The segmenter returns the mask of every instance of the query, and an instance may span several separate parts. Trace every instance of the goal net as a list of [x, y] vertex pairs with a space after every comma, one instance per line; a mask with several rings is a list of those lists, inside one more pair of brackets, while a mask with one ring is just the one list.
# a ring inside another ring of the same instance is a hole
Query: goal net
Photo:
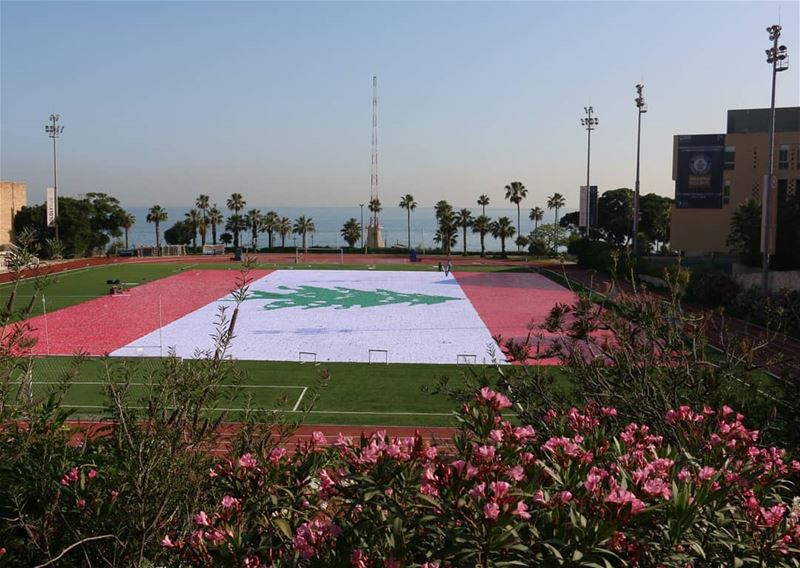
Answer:
[[343, 248], [311, 247], [305, 249], [298, 247], [295, 252], [295, 264], [305, 263], [308, 264], [344, 264]]
[[202, 255], [219, 255], [225, 253], [225, 244], [207, 244], [202, 246]]

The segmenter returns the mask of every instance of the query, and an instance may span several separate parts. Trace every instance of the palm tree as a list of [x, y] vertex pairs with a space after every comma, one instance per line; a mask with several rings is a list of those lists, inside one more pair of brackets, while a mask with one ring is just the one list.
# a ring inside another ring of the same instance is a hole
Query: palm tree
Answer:
[[548, 209], [554, 209], [555, 211], [554, 221], [555, 229], [553, 233], [553, 250], [557, 249], [556, 248], [556, 242], [555, 240], [557, 235], [558, 221], [558, 213], [559, 209], [565, 206], [565, 199], [563, 195], [557, 192], [552, 195], [553, 196], [548, 197], [547, 204]]
[[492, 228], [492, 223], [490, 218], [484, 215], [481, 215], [474, 220], [472, 229], [473, 233], [477, 233], [480, 235], [481, 257], [485, 256], [484, 238], [486, 234], [491, 232]]
[[252, 247], [254, 253], [257, 249], [258, 233], [260, 230], [263, 223], [263, 217], [259, 209], [251, 209], [244, 217], [246, 226], [250, 228], [252, 236]]
[[237, 213], [234, 213], [228, 217], [225, 225], [225, 230], [233, 234], [233, 244], [234, 248], [238, 248], [240, 243], [239, 236], [242, 231], [246, 230], [248, 226], [245, 218]]
[[201, 237], [201, 244], [203, 247], [206, 243], [206, 237], [207, 227], [209, 223], [208, 217], [209, 201], [210, 199], [208, 195], [200, 194], [196, 200], [195, 206], [201, 211], [202, 217], [198, 225]]
[[411, 249], [410, 222], [410, 217], [411, 213], [418, 205], [414, 198], [411, 194], [407, 194], [402, 197], [399, 204], [400, 208], [407, 210], [407, 218], [408, 240], [408, 246], [409, 250]]
[[302, 235], [302, 246], [305, 252], [307, 252], [307, 234], [315, 232], [315, 226], [312, 218], [306, 218], [305, 216], [301, 216], [294, 222], [293, 231], [295, 234]]
[[[517, 229], [517, 233], [521, 235], [520, 212], [520, 204], [527, 194], [527, 190], [521, 181], [514, 181], [505, 186], [505, 198], [516, 205], [518, 212]], [[518, 250], [522, 247], [518, 246]]]
[[529, 218], [535, 224], [534, 229], [534, 234], [538, 228], [538, 223], [543, 220], [544, 212], [540, 207], [537, 206], [530, 209]]
[[441, 200], [435, 204], [435, 214], [437, 221], [448, 215], [448, 214], [452, 214], [453, 210], [452, 206], [445, 200]]
[[281, 217], [277, 222], [276, 226], [276, 230], [281, 236], [281, 248], [285, 248], [285, 242], [286, 236], [292, 232], [292, 224], [290, 219], [286, 217]]
[[213, 244], [216, 245], [217, 243], [217, 226], [223, 223], [224, 219], [221, 213], [218, 209], [215, 203], [208, 211], [208, 223], [211, 227]]
[[125, 212], [123, 218], [123, 226], [125, 233], [125, 248], [128, 249], [129, 247], [129, 231], [136, 222], [136, 217], [132, 214], [128, 212]]
[[185, 213], [186, 220], [190, 223], [193, 231], [192, 239], [193, 243], [193, 249], [196, 253], [196, 248], [197, 232], [198, 226], [202, 218], [200, 213], [198, 209], [192, 208], [189, 212]]
[[273, 210], [267, 212], [263, 219], [262, 227], [261, 230], [266, 232], [268, 236], [268, 247], [271, 249], [273, 246], [273, 234], [276, 232], [279, 219], [278, 214]]
[[[239, 217], [239, 212], [246, 206], [246, 202], [240, 193], [232, 193], [226, 202], [228, 209], [232, 210], [237, 217]], [[233, 231], [234, 238], [233, 243], [235, 248], [239, 246], [239, 233], [241, 229], [237, 229]], [[238, 220], [232, 224], [232, 226], [239, 227], [242, 223]]]
[[463, 232], [463, 253], [465, 257], [467, 253], [467, 229], [472, 226], [475, 220], [470, 210], [466, 208], [462, 208], [455, 216], [454, 219], [455, 225], [462, 228]]
[[344, 225], [341, 231], [341, 235], [351, 248], [354, 247], [356, 242], [360, 239], [361, 231], [361, 226], [356, 218], [350, 218]]
[[370, 199], [368, 206], [369, 211], [372, 212], [373, 216], [374, 224], [377, 225], [377, 216], [380, 211], [382, 211], [382, 206], [380, 200], [376, 197]]
[[167, 221], [168, 217], [168, 213], [159, 205], [153, 205], [150, 209], [145, 220], [149, 223], [154, 223], [155, 227], [157, 256], [158, 254], [160, 257], [160, 224]]
[[494, 238], [499, 238], [501, 241], [501, 251], [503, 256], [505, 256], [505, 240], [508, 238], [512, 238], [516, 232], [512, 221], [507, 217], [503, 216], [496, 221], [492, 223], [492, 234]]
[[455, 221], [455, 216], [452, 207], [445, 201], [440, 201], [436, 206], [437, 210], [438, 228], [435, 236], [434, 241], [441, 244], [444, 252], [449, 256], [452, 248], [457, 242], [458, 227]]
[[490, 199], [488, 195], [484, 194], [483, 194], [477, 199], [477, 204], [481, 206], [482, 208], [482, 216], [485, 216], [485, 207], [490, 204]]

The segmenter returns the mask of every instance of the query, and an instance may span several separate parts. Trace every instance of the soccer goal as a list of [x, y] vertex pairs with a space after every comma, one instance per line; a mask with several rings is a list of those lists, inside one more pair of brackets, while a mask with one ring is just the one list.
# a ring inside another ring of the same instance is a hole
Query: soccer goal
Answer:
[[202, 246], [202, 255], [221, 255], [225, 253], [225, 244], [207, 244]]
[[382, 349], [369, 349], [368, 354], [368, 364], [379, 363], [388, 364], [388, 350]]
[[300, 363], [304, 363], [309, 362], [316, 363], [317, 359], [317, 353], [315, 352], [299, 351], [298, 359]]
[[295, 252], [295, 264], [306, 263], [328, 264], [335, 263], [344, 264], [344, 257], [343, 248], [310, 247], [306, 249], [298, 247]]
[[457, 354], [456, 365], [473, 365], [477, 363], [477, 356], [474, 354]]

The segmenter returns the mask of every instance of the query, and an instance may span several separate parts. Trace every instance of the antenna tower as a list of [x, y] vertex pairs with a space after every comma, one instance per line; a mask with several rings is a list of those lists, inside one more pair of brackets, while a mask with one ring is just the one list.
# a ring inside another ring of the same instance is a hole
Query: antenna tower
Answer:
[[[372, 107], [373, 111], [372, 122], [371, 161], [370, 200], [378, 199], [378, 144], [377, 121], [377, 77], [373, 75], [373, 96]], [[373, 212], [372, 225], [379, 226], [378, 216], [378, 212]]]

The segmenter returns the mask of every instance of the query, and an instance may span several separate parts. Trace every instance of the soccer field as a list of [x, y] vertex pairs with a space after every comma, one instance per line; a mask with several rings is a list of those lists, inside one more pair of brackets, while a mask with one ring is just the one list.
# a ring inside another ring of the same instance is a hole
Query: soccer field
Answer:
[[[250, 376], [225, 408], [235, 415], [249, 398], [258, 407], [271, 408], [282, 400], [282, 412], [299, 413], [323, 368], [332, 375], [307, 419], [317, 423], [365, 425], [450, 425], [453, 402], [421, 391], [443, 375], [459, 383], [466, 364], [507, 364], [501, 340], [526, 338], [531, 328], [540, 325], [555, 302], [571, 302], [573, 293], [536, 273], [512, 271], [457, 271], [449, 276], [434, 270], [326, 270], [260, 269], [251, 272], [252, 281], [238, 314], [230, 354]], [[138, 264], [60, 275], [46, 292], [47, 306], [59, 306], [29, 320], [36, 339], [34, 387], [39, 393], [55, 383], [69, 356], [79, 352], [94, 356], [111, 355], [112, 360], [139, 359], [141, 377], [133, 381], [132, 395], [144, 394], [150, 381], [157, 380], [159, 359], [172, 351], [187, 363], [212, 347], [215, 320], [223, 307], [229, 314], [237, 271], [166, 264]], [[88, 361], [67, 394], [66, 404], [81, 416], [100, 416], [103, 412], [102, 387], [98, 361]], [[108, 279], [130, 282], [130, 287], [122, 295], [103, 294]], [[555, 365], [557, 360], [530, 360], [531, 364]], [[75, 292], [86, 292], [76, 303]]]

